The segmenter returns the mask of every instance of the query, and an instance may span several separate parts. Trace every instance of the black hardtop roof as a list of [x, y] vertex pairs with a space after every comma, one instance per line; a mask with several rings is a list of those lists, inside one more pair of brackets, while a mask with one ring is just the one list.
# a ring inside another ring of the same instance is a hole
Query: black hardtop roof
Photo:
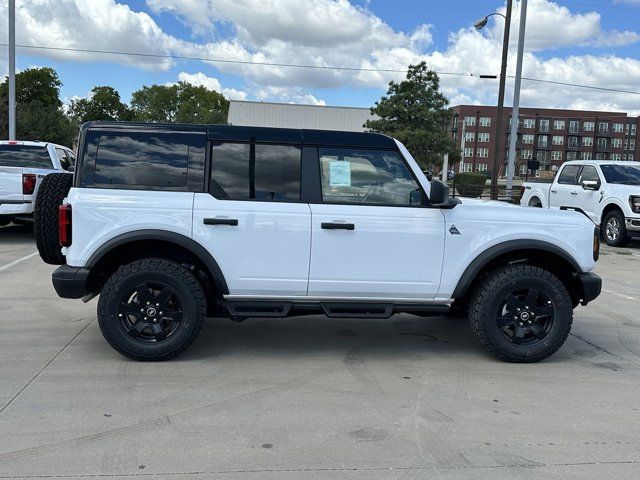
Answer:
[[353, 132], [322, 130], [295, 129], [223, 125], [205, 125], [170, 123], [150, 123], [102, 121], [86, 122], [81, 128], [90, 130], [145, 131], [198, 132], [206, 133], [209, 140], [216, 141], [231, 141], [244, 142], [253, 141], [263, 143], [279, 143], [309, 145], [332, 146], [396, 149], [396, 142], [390, 137], [379, 133], [367, 132]]

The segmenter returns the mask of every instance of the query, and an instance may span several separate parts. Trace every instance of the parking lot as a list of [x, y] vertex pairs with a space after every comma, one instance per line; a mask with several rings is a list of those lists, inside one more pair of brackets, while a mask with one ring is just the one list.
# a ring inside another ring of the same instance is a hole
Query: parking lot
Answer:
[[576, 309], [573, 332], [561, 350], [545, 362], [530, 365], [501, 363], [480, 350], [464, 320], [399, 315], [389, 320], [309, 317], [252, 320], [239, 324], [211, 318], [194, 346], [178, 359], [164, 363], [135, 363], [120, 356], [104, 342], [95, 319], [96, 299], [87, 304], [57, 298], [49, 279], [53, 268], [39, 260], [30, 228], [10, 226], [0, 231], [0, 478], [245, 478], [346, 478], [351, 479], [500, 478], [640, 478], [640, 331], [638, 273], [640, 269], [640, 241], [625, 249], [604, 248], [596, 271], [604, 278], [604, 292], [591, 306]]

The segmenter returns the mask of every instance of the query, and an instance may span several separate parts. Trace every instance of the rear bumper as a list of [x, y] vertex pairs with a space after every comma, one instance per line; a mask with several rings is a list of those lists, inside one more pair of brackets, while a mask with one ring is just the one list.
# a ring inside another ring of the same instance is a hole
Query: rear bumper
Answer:
[[600, 295], [602, 286], [602, 279], [596, 274], [592, 272], [587, 273], [582, 273], [577, 276], [581, 286], [581, 304], [586, 305]]
[[29, 215], [33, 213], [33, 204], [31, 200], [26, 201], [20, 200], [4, 200], [0, 199], [0, 215], [12, 216], [17, 215]]
[[67, 265], [62, 265], [53, 272], [52, 277], [52, 282], [57, 294], [63, 298], [79, 299], [85, 296], [89, 293], [87, 287], [87, 279], [91, 270], [80, 267], [74, 267]]

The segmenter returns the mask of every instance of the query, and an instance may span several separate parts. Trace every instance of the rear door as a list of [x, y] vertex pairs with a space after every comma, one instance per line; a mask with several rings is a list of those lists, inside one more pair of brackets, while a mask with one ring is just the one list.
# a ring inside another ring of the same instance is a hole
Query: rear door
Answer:
[[580, 164], [568, 164], [563, 167], [557, 178], [557, 182], [552, 185], [550, 191], [550, 207], [558, 208], [563, 206], [572, 207], [577, 207], [579, 189], [581, 189], [578, 185], [578, 175], [582, 167]]
[[301, 201], [301, 146], [293, 144], [267, 144], [252, 142], [224, 142], [211, 145], [211, 162], [208, 192], [195, 194], [192, 237], [207, 248], [215, 258], [223, 273], [231, 295], [258, 297], [286, 297], [307, 295], [311, 233], [311, 217], [309, 205]]
[[421, 206], [422, 189], [405, 161], [397, 151], [352, 149], [348, 148], [318, 148], [319, 155], [322, 195], [322, 203], [312, 205], [312, 248], [309, 283], [309, 297], [430, 300], [437, 294], [440, 282], [444, 249], [444, 216], [440, 210]]

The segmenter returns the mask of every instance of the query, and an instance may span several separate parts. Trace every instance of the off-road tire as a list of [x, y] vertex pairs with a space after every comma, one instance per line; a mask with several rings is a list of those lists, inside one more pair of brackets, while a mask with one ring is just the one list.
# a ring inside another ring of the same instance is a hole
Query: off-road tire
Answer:
[[[161, 361], [173, 358], [184, 351], [192, 344], [199, 334], [206, 317], [206, 300], [202, 286], [193, 273], [186, 267], [176, 262], [163, 259], [153, 258], [136, 261], [120, 267], [108, 280], [101, 291], [97, 311], [98, 323], [104, 337], [115, 350], [129, 358], [140, 361]], [[145, 343], [130, 336], [125, 330], [119, 317], [119, 308], [123, 295], [134, 286], [147, 282], [162, 282], [174, 290], [182, 304], [182, 321], [174, 335], [158, 343]]]
[[[602, 225], [602, 231], [606, 242], [609, 246], [622, 247], [627, 246], [630, 240], [626, 230], [624, 214], [618, 210], [613, 210], [607, 214]], [[619, 226], [619, 233], [617, 239], [610, 239], [607, 230], [610, 221], [616, 221]]]
[[59, 207], [72, 186], [73, 176], [69, 174], [54, 173], [46, 176], [40, 184], [36, 198], [34, 208], [34, 230], [37, 249], [43, 261], [49, 264], [56, 265], [61, 265], [65, 263], [65, 256], [62, 254], [58, 236], [58, 225]]
[[[531, 363], [545, 359], [557, 351], [569, 335], [573, 319], [572, 300], [566, 288], [556, 276], [545, 270], [535, 266], [521, 264], [503, 267], [492, 272], [481, 282], [472, 295], [469, 307], [469, 320], [474, 335], [487, 351], [499, 358], [508, 362]], [[496, 315], [504, 298], [509, 292], [526, 288], [542, 291], [551, 300], [554, 311], [553, 322], [547, 335], [536, 343], [531, 345], [521, 345], [510, 342], [498, 326]]]

